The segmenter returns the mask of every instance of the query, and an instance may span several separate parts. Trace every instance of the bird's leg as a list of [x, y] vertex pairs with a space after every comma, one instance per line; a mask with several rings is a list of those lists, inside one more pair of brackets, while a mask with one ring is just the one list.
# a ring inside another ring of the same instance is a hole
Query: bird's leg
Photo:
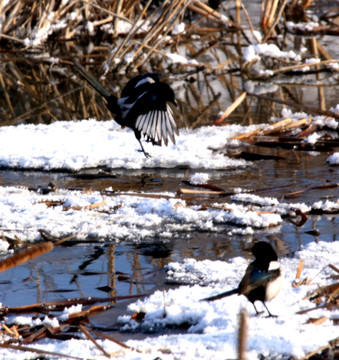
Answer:
[[[263, 311], [258, 311], [257, 307], [254, 305], [254, 302], [252, 303], [255, 311], [255, 316], [258, 316], [264, 313]], [[266, 303], [263, 303], [265, 306], [269, 314], [270, 314], [270, 313], [267, 308], [265, 304]]]
[[263, 313], [263, 311], [259, 312], [256, 307], [254, 302], [252, 303], [256, 312], [256, 316], [257, 316]]
[[269, 315], [267, 316], [270, 317], [277, 317], [277, 315], [272, 315], [265, 303], [264, 301], [263, 304], [265, 307]]
[[141, 150], [137, 150], [140, 152], [143, 152], [146, 158], [150, 158], [151, 156], [150, 154], [145, 151], [141, 141], [139, 138], [138, 140], [141, 147]]

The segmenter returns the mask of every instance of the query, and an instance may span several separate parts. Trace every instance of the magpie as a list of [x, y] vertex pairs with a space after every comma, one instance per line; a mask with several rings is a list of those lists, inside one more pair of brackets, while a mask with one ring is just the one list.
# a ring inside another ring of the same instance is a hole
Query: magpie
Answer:
[[122, 90], [120, 99], [113, 95], [92, 75], [77, 61], [73, 61], [74, 65], [85, 80], [106, 99], [107, 106], [111, 113], [115, 115], [115, 121], [123, 127], [127, 126], [133, 130], [136, 138], [141, 146], [141, 150], [146, 157], [150, 157], [150, 154], [145, 151], [141, 141], [142, 136], [150, 143], [161, 146], [162, 142], [167, 146], [169, 138], [175, 145], [175, 134], [179, 136], [179, 132], [173, 116], [173, 112], [168, 102], [177, 106], [174, 93], [171, 87], [167, 84], [160, 81], [161, 74], [157, 73], [149, 73], [137, 76], [131, 79]]
[[202, 299], [201, 301], [212, 301], [236, 294], [241, 295], [245, 295], [247, 298], [253, 305], [257, 315], [259, 314], [254, 302], [260, 300], [265, 307], [270, 317], [275, 317], [270, 312], [265, 303], [265, 302], [273, 299], [279, 292], [281, 288], [283, 280], [282, 271], [276, 252], [270, 244], [261, 240], [260, 242], [255, 243], [251, 250], [255, 258], [248, 266], [244, 275], [237, 288], [221, 293], [217, 295]]

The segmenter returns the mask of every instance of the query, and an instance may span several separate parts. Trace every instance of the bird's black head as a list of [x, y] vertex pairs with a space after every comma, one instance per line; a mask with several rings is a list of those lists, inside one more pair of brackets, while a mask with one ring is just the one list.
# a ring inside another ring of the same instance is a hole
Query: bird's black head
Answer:
[[255, 243], [251, 250], [257, 261], [264, 261], [269, 263], [271, 261], [277, 261], [278, 257], [275, 251], [272, 246], [269, 243], [262, 241]]
[[175, 94], [172, 88], [166, 83], [161, 83], [159, 84], [163, 84], [162, 87], [163, 94], [167, 101], [171, 102], [172, 103], [176, 106], [177, 106], [177, 103], [175, 99]]
[[151, 73], [153, 74], [148, 74], [148, 76], [152, 76], [152, 78], [158, 82], [159, 86], [158, 91], [159, 89], [159, 94], [161, 94], [166, 100], [167, 101], [173, 103], [176, 107], [177, 105], [177, 103], [175, 99], [175, 94], [171, 86], [166, 82], [162, 82], [161, 79], [166, 78], [163, 74], [159, 73]]

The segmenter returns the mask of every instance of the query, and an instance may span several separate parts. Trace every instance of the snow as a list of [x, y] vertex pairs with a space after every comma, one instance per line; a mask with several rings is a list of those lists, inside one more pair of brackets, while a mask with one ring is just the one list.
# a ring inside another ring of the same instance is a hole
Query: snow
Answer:
[[[132, 312], [146, 312], [143, 322], [139, 325], [127, 315], [120, 318], [126, 329], [142, 328], [146, 332], [167, 327], [188, 323], [190, 324], [186, 335], [167, 335], [154, 339], [146, 339], [142, 344], [144, 348], [148, 343], [150, 348], [165, 346], [170, 348], [173, 356], [181, 358], [213, 359], [222, 358], [222, 354], [228, 358], [236, 358], [238, 315], [241, 309], [245, 309], [249, 315], [249, 330], [248, 359], [257, 359], [260, 355], [271, 356], [284, 354], [301, 357], [323, 345], [337, 336], [334, 326], [330, 320], [318, 326], [306, 324], [311, 314], [295, 315], [300, 310], [315, 307], [312, 303], [303, 299], [307, 293], [321, 285], [329, 284], [328, 276], [333, 273], [328, 269], [318, 274], [329, 263], [338, 264], [339, 242], [330, 243], [320, 242], [310, 244], [296, 254], [294, 258], [282, 258], [281, 262], [284, 270], [284, 285], [280, 294], [267, 305], [273, 314], [277, 314], [278, 318], [255, 317], [252, 305], [242, 296], [234, 296], [211, 302], [199, 302], [202, 298], [214, 295], [237, 286], [248, 264], [248, 260], [238, 257], [225, 262], [219, 261], [197, 261], [193, 259], [185, 259], [183, 263], [172, 263], [168, 265], [167, 271], [170, 279], [189, 284], [165, 292], [157, 291], [149, 297], [131, 304], [128, 309]], [[311, 285], [294, 288], [291, 285], [295, 277], [299, 259], [305, 259], [305, 266], [301, 276], [313, 279]], [[329, 319], [338, 316], [339, 311], [318, 310], [311, 313], [313, 317], [325, 316]], [[135, 347], [141, 346], [141, 342], [129, 340], [128, 344]], [[313, 336], [316, 330], [317, 336]]]
[[179, 54], [175, 53], [171, 53], [167, 52], [166, 54], [167, 58], [168, 58], [174, 63], [186, 64], [195, 65], [199, 65], [198, 61], [194, 59], [188, 59], [185, 57]]
[[[74, 13], [66, 14], [64, 18], [62, 19], [57, 16], [53, 11], [48, 14], [44, 14], [46, 18], [42, 22], [35, 26], [29, 35], [29, 37], [24, 39], [24, 44], [27, 46], [37, 46], [41, 45], [46, 41], [49, 36], [58, 31], [67, 27], [68, 26], [68, 22], [74, 20]], [[89, 28], [91, 24], [88, 21]]]
[[[157, 197], [134, 193], [114, 193], [111, 188], [101, 192], [92, 192], [70, 191], [61, 188], [46, 195], [26, 188], [12, 187], [0, 187], [0, 225], [3, 234], [18, 237], [26, 241], [35, 241], [41, 239], [40, 228], [60, 237], [76, 234], [79, 239], [104, 240], [111, 239], [117, 242], [124, 240], [136, 242], [154, 237], [167, 238], [169, 234], [187, 234], [193, 231], [220, 231], [226, 228], [229, 234], [252, 234], [261, 229], [269, 227], [278, 231], [282, 221], [282, 217], [298, 210], [307, 213], [312, 210], [328, 209], [334, 211], [339, 205], [335, 201], [312, 204], [280, 202], [275, 198], [267, 198], [249, 194], [244, 190], [238, 189], [228, 205], [217, 202], [206, 208], [186, 204], [184, 200], [174, 193], [161, 193]], [[0, 127], [0, 166], [7, 168], [77, 171], [86, 168], [105, 166], [112, 168], [140, 169], [156, 167], [171, 168], [183, 165], [197, 170], [192, 174], [190, 181], [195, 184], [208, 183], [209, 175], [198, 170], [239, 168], [251, 166], [249, 162], [239, 159], [232, 159], [215, 150], [223, 147], [233, 136], [256, 129], [261, 125], [247, 127], [238, 125], [232, 125], [220, 127], [204, 127], [194, 130], [181, 130], [176, 145], [157, 147], [146, 143], [145, 148], [154, 156], [147, 158], [138, 151], [139, 145], [131, 131], [123, 130], [113, 121], [81, 120], [83, 121], [57, 122], [47, 125], [25, 125]], [[283, 110], [283, 115], [295, 119], [301, 118], [308, 115]], [[0, 241], [0, 251], [6, 251], [8, 247], [7, 241]], [[330, 164], [335, 164], [338, 155], [334, 154], [327, 159]], [[327, 120], [318, 118], [324, 126], [335, 125]]]
[[[24, 188], [12, 187], [0, 187], [0, 226], [3, 232], [12, 236], [16, 235], [26, 241], [32, 241], [40, 239], [39, 229], [43, 229], [57, 236], [63, 237], [72, 234], [78, 234], [77, 239], [111, 239], [113, 235], [115, 241], [128, 240], [135, 242], [158, 236], [165, 237], [169, 233], [186, 233], [193, 230], [200, 231], [218, 231], [227, 224], [249, 227], [256, 229], [278, 226], [283, 222], [280, 214], [268, 213], [261, 214], [254, 211], [249, 211], [244, 205], [229, 204], [225, 210], [221, 207], [211, 207], [203, 210], [195, 206], [188, 206], [185, 201], [171, 193], [159, 194], [159, 198], [148, 197], [130, 193], [122, 194], [102, 194], [98, 192], [86, 193], [79, 191], [70, 191], [63, 189], [59, 189], [52, 193], [45, 195]], [[97, 208], [89, 209], [90, 204], [101, 204]], [[52, 202], [56, 202], [56, 206], [48, 206]]]
[[193, 184], [206, 184], [208, 182], [209, 178], [209, 174], [203, 173], [196, 173], [192, 175], [191, 174], [190, 181]]
[[65, 308], [61, 315], [57, 318], [55, 317], [52, 319], [47, 316], [46, 315], [42, 321], [40, 318], [33, 318], [29, 316], [23, 316], [21, 315], [12, 317], [10, 322], [12, 323], [10, 324], [23, 325], [32, 325], [37, 326], [43, 324], [45, 324], [55, 328], [60, 326], [60, 324], [58, 320], [64, 321], [68, 319], [70, 315], [74, 313], [81, 312], [82, 310], [82, 306], [81, 304], [77, 304], [72, 306], [68, 308]]
[[34, 320], [30, 317], [24, 316], [17, 316], [13, 318], [12, 318], [11, 322], [12, 324], [23, 325], [36, 325], [36, 326], [41, 324], [43, 322], [38, 318]]
[[314, 29], [320, 26], [318, 22], [302, 22], [296, 23], [289, 21], [287, 21], [286, 24], [287, 29], [291, 31], [296, 30], [300, 30], [312, 32]]
[[266, 206], [271, 206], [271, 205], [275, 206], [279, 204], [279, 201], [275, 198], [260, 197], [260, 196], [248, 194], [244, 193], [246, 194], [241, 193], [243, 194], [238, 194], [231, 197], [231, 200], [245, 202], [256, 203], [257, 205]]
[[183, 34], [185, 31], [186, 25], [183, 21], [182, 23], [175, 25], [171, 32], [173, 34], [171, 35], [176, 35]]
[[135, 24], [119, 19], [116, 26], [114, 27], [112, 23], [108, 23], [100, 26], [101, 31], [111, 34], [117, 35], [118, 34], [128, 34], [131, 30], [133, 26], [134, 30], [138, 29], [137, 30], [136, 32], [137, 34], [144, 33], [150, 31], [151, 26], [148, 20], [144, 21], [142, 20], [135, 23]]
[[8, 242], [3, 240], [0, 240], [0, 252], [4, 252], [8, 250], [9, 246]]
[[339, 64], [336, 62], [332, 62], [328, 64], [328, 67], [330, 70], [337, 71], [339, 70]]
[[269, 44], [266, 43], [262, 44], [249, 45], [244, 51], [243, 56], [244, 61], [250, 62], [256, 60], [260, 60], [260, 56], [272, 57], [273, 58], [291, 59], [296, 61], [300, 61], [300, 55], [297, 55], [293, 50], [287, 51], [282, 51], [274, 44]]
[[[316, 116], [314, 123], [316, 125], [321, 127], [325, 127], [325, 126], [334, 130], [339, 128], [339, 124], [338, 120], [334, 119], [329, 119], [321, 117], [317, 118]], [[330, 111], [337, 112], [339, 111], [335, 109], [331, 108]]]
[[287, 108], [283, 108], [281, 111], [281, 113], [282, 117], [287, 118], [292, 117], [294, 121], [295, 120], [299, 120], [305, 118], [309, 117], [308, 116], [306, 113], [302, 112], [293, 112], [291, 109]]
[[334, 209], [338, 209], [339, 203], [339, 201], [333, 202], [335, 201], [325, 200], [320, 200], [322, 201], [315, 202], [313, 205], [313, 207], [315, 210], [320, 209], [324, 211], [333, 211]]
[[[138, 152], [140, 146], [132, 131], [128, 129], [122, 129], [113, 121], [97, 121], [92, 119], [79, 121], [61, 121], [46, 125], [25, 125], [4, 127], [0, 127], [0, 166], [14, 168], [24, 168], [50, 170], [55, 169], [79, 170], [85, 168], [104, 166], [112, 168], [140, 169], [144, 167], [157, 167], [170, 168], [180, 165], [190, 166], [191, 168], [222, 169], [233, 167], [244, 167], [248, 165], [244, 160], [228, 158], [222, 154], [213, 153], [213, 149], [224, 146], [226, 140], [245, 131], [248, 128], [238, 125], [217, 128], [213, 127], [204, 127], [194, 130], [181, 130], [175, 145], [164, 146], [160, 147], [145, 143], [145, 150], [151, 153], [152, 157], [147, 159], [142, 153]], [[247, 130], [255, 129], [254, 125]]]
[[82, 304], [78, 304], [76, 305], [72, 305], [71, 307], [67, 308], [65, 308], [63, 312], [59, 317], [60, 320], [67, 320], [69, 317], [69, 315], [82, 311]]
[[328, 157], [327, 162], [331, 165], [339, 165], [339, 152], [336, 152], [332, 154]]
[[47, 316], [45, 316], [44, 320], [41, 322], [45, 325], [51, 326], [53, 328], [58, 328], [60, 325], [58, 319], [54, 317], [55, 318], [50, 318]]
[[[254, 316], [253, 307], [244, 296], [233, 296], [212, 302], [202, 302], [198, 300], [237, 286], [250, 260], [238, 257], [225, 261], [198, 261], [188, 258], [179, 263], [174, 261], [167, 266], [168, 278], [184, 284], [177, 288], [164, 291], [156, 291], [148, 297], [130, 304], [126, 315], [120, 316], [119, 321], [126, 331], [140, 330], [156, 333], [142, 340], [130, 340], [125, 343], [136, 350], [123, 349], [116, 344], [107, 340], [96, 340], [108, 353], [114, 353], [115, 358], [129, 360], [144, 360], [158, 357], [169, 360], [179, 359], [206, 359], [237, 358], [237, 342], [239, 318], [239, 312], [245, 310], [248, 315], [248, 330], [247, 359], [257, 359], [263, 356], [270, 357], [285, 356], [299, 358], [323, 346], [338, 336], [338, 331], [331, 320], [339, 317], [339, 310], [330, 311], [325, 309], [320, 309], [302, 314], [295, 314], [299, 311], [315, 307], [315, 304], [304, 298], [307, 294], [321, 286], [333, 283], [329, 276], [336, 274], [326, 265], [331, 264], [338, 266], [339, 250], [339, 242], [329, 243], [320, 241], [307, 244], [292, 257], [280, 257], [284, 275], [284, 285], [277, 297], [267, 304], [272, 313], [279, 316], [275, 318], [268, 318], [264, 315]], [[105, 358], [90, 340], [79, 340], [57, 341], [49, 339], [43, 342], [33, 344], [29, 347], [85, 358], [94, 357], [98, 359]], [[312, 279], [310, 285], [292, 287], [299, 261], [302, 259], [306, 261], [301, 277]], [[26, 359], [34, 355], [7, 349], [1, 349], [2, 358], [17, 360]], [[188, 329], [178, 334], [157, 335], [156, 332], [181, 325], [188, 325]], [[317, 326], [307, 323], [310, 317], [321, 317], [326, 316], [326, 321]], [[142, 311], [146, 313], [142, 322], [138, 323], [131, 318], [131, 314]], [[15, 322], [19, 324], [35, 324], [31, 318], [25, 320], [18, 316]], [[46, 317], [43, 322], [56, 327], [57, 321], [52, 322]]]
[[[253, 125], [248, 127], [239, 125], [230, 125], [222, 127], [207, 126], [196, 129], [182, 129], [176, 140], [176, 144], [161, 147], [153, 146], [149, 143], [144, 143], [145, 150], [151, 154], [152, 158], [146, 158], [140, 151], [140, 147], [132, 131], [128, 129], [122, 129], [113, 121], [98, 121], [92, 119], [79, 121], [60, 121], [47, 125], [30, 125], [8, 126], [0, 128], [0, 166], [7, 168], [77, 171], [86, 168], [101, 167], [133, 169], [152, 168], [172, 168], [176, 166], [188, 166], [193, 169], [212, 169], [245, 168], [251, 164], [241, 159], [230, 158], [215, 150], [223, 148], [230, 139], [242, 133], [257, 129], [262, 125]], [[337, 130], [338, 122], [333, 119], [326, 119], [322, 117], [316, 117], [314, 122], [318, 127], [326, 126]], [[285, 108], [282, 112], [283, 117], [291, 117], [295, 120], [310, 117], [304, 113], [293, 113]], [[306, 141], [314, 143], [322, 134], [314, 133]]]
[[316, 144], [319, 139], [320, 139], [322, 135], [316, 132], [312, 134], [307, 137], [304, 141], [310, 144]]
[[[98, 340], [99, 344], [118, 359], [141, 360], [159, 357], [164, 360], [237, 358], [237, 336], [240, 310], [245, 309], [249, 316], [249, 335], [247, 359], [257, 359], [261, 356], [286, 356], [301, 357], [326, 344], [337, 336], [338, 332], [331, 319], [338, 318], [339, 312], [320, 309], [301, 315], [295, 313], [316, 306], [308, 300], [303, 300], [307, 293], [331, 282], [332, 269], [325, 266], [332, 264], [338, 267], [339, 242], [324, 242], [320, 239], [317, 243], [311, 242], [290, 257], [280, 256], [285, 279], [283, 288], [278, 296], [266, 305], [277, 318], [255, 317], [252, 305], [242, 296], [235, 296], [208, 303], [199, 300], [237, 286], [250, 260], [239, 256], [224, 262], [186, 258], [181, 262], [172, 262], [167, 267], [167, 282], [181, 285], [173, 289], [156, 292], [131, 304], [125, 314], [119, 318], [121, 326], [127, 331], [141, 330], [156, 333], [142, 340], [129, 340], [126, 344], [140, 351], [125, 349], [108, 340]], [[334, 211], [339, 208], [338, 201], [325, 199], [312, 204], [281, 202], [278, 198], [257, 196], [239, 188], [228, 204], [215, 202], [203, 208], [188, 204], [174, 192], [160, 193], [116, 193], [110, 188], [105, 191], [83, 192], [59, 188], [47, 195], [22, 187], [8, 187], [0, 186], [0, 226], [2, 234], [28, 241], [40, 240], [39, 228], [48, 231], [53, 235], [61, 237], [76, 233], [78, 239], [92, 239], [118, 242], [125, 239], [138, 242], [157, 237], [165, 239], [194, 231], [221, 231], [227, 227], [228, 234], [252, 234], [268, 227], [279, 230], [283, 216], [299, 209], [303, 212], [322, 210]], [[219, 127], [204, 127], [194, 130], [182, 130], [175, 145], [159, 147], [144, 146], [154, 156], [148, 159], [138, 152], [139, 146], [132, 131], [120, 129], [114, 121], [83, 120], [71, 122], [57, 122], [50, 125], [24, 125], [0, 128], [0, 165], [9, 168], [77, 171], [86, 168], [105, 166], [113, 168], [140, 169], [147, 167], [161, 167], [168, 168], [184, 165], [192, 168], [190, 181], [196, 184], [209, 182], [209, 176], [200, 169], [246, 168], [252, 164], [243, 160], [231, 159], [214, 149], [223, 148], [234, 136], [259, 128], [234, 125]], [[105, 358], [92, 342], [87, 339], [62, 341], [49, 339], [29, 346], [36, 348], [84, 358]], [[59, 317], [37, 319], [27, 316], [16, 316], [11, 319], [13, 324], [38, 325], [42, 323], [55, 328], [72, 313], [82, 311], [82, 305], [77, 305], [65, 310]], [[311, 285], [291, 287], [300, 258], [306, 260], [302, 276], [312, 279]], [[35, 354], [8, 349], [1, 349], [2, 358], [16, 360], [34, 358]], [[306, 323], [310, 317], [326, 316], [327, 320], [318, 326]], [[142, 323], [135, 322], [130, 316], [135, 312], [146, 312]], [[336, 123], [319, 117], [316, 124], [336, 128]], [[284, 110], [284, 116], [298, 119], [308, 115]], [[330, 165], [338, 164], [338, 153], [333, 153], [327, 160]], [[0, 240], [0, 252], [8, 252], [8, 242]], [[179, 330], [181, 326], [187, 326], [188, 330]], [[167, 334], [158, 336], [157, 331]], [[171, 334], [173, 327], [179, 327]]]

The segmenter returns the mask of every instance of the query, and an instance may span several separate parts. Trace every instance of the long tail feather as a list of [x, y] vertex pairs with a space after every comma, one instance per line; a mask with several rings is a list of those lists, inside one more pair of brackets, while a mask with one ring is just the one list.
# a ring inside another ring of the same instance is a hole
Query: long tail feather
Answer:
[[236, 289], [234, 289], [221, 293], [217, 295], [202, 299], [199, 301], [212, 301], [220, 299], [226, 297], [236, 294], [240, 293], [237, 287]]
[[73, 62], [75, 66], [79, 72], [88, 83], [105, 98], [107, 99], [111, 96], [112, 96], [108, 90], [106, 90], [104, 86], [92, 75], [77, 61], [73, 59]]

